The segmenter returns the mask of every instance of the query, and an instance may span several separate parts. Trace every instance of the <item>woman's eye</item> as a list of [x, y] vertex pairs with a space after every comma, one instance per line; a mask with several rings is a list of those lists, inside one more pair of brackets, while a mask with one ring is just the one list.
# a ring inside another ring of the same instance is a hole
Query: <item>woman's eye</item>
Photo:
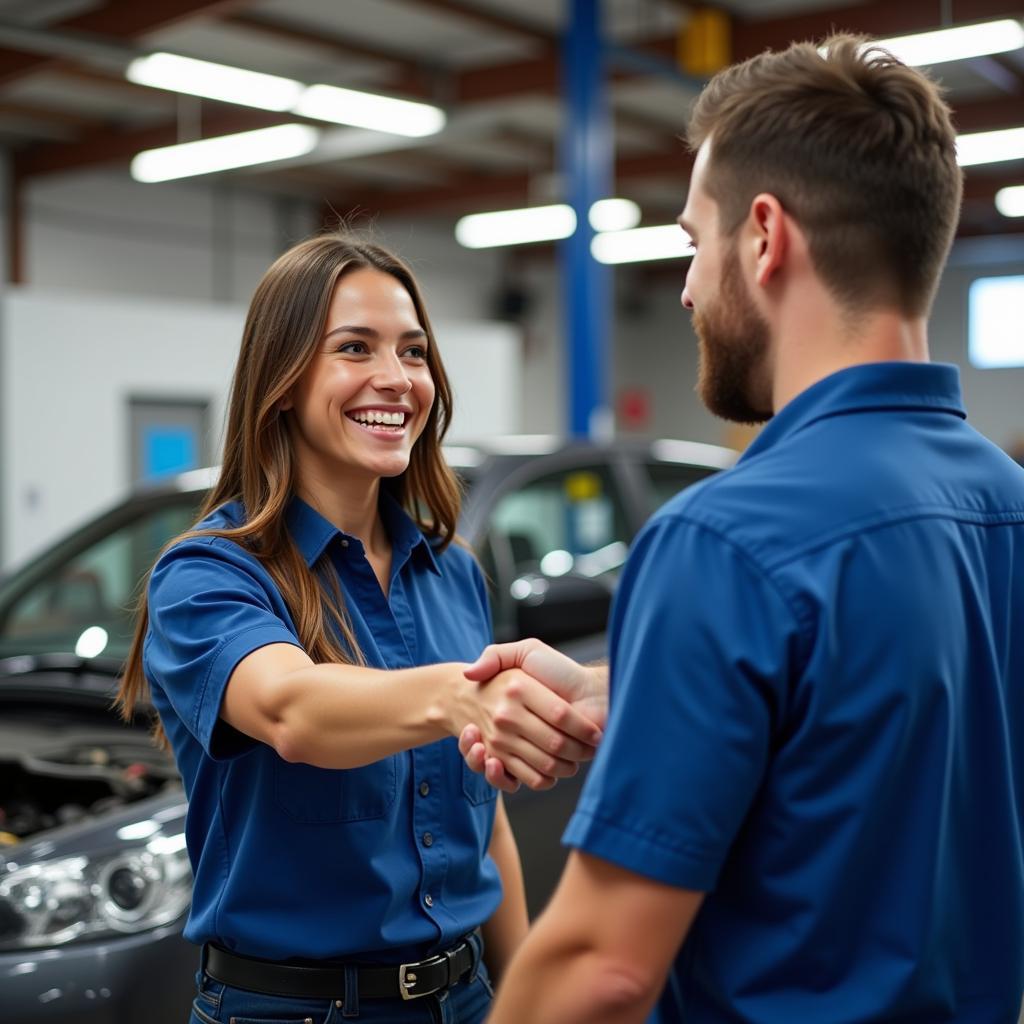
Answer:
[[421, 360], [426, 358], [427, 353], [425, 348], [421, 346], [413, 346], [406, 350], [405, 351], [405, 356], [408, 357]]
[[365, 354], [367, 350], [365, 343], [357, 341], [343, 343], [336, 351], [347, 354]]

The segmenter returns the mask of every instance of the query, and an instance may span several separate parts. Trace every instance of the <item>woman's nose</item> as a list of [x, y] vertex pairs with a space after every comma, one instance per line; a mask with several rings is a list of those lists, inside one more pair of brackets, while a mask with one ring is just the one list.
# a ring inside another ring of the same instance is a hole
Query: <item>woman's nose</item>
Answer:
[[407, 393], [411, 389], [412, 384], [404, 366], [399, 358], [395, 356], [386, 358], [375, 377], [373, 382], [376, 389], [391, 391], [401, 394]]

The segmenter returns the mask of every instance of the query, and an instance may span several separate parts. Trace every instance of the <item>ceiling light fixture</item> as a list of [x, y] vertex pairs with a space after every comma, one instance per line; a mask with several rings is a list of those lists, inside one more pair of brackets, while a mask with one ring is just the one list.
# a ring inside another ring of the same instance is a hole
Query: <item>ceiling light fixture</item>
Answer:
[[596, 234], [591, 243], [591, 252], [595, 259], [604, 264], [617, 264], [693, 256], [694, 250], [690, 236], [677, 224], [671, 224]]
[[298, 81], [163, 52], [158, 52], [133, 60], [124, 72], [129, 80], [138, 84], [267, 110], [284, 112], [292, 109], [302, 95], [306, 85]]
[[131, 161], [130, 172], [135, 180], [147, 183], [165, 181], [297, 157], [310, 152], [316, 147], [320, 134], [319, 129], [299, 124], [286, 124], [263, 129], [206, 139], [140, 152]]
[[[486, 248], [561, 240], [570, 236], [576, 231], [577, 221], [573, 208], [567, 204], [553, 204], [545, 206], [524, 208], [469, 215], [462, 218], [456, 224], [455, 239], [466, 248]], [[594, 202], [587, 216], [591, 226], [597, 232], [618, 231], [633, 227], [639, 222], [641, 215], [640, 207], [630, 199], [610, 198]]]
[[273, 111], [290, 112], [314, 119], [371, 129], [381, 132], [419, 138], [436, 133], [446, 124], [446, 113], [436, 106], [322, 84], [308, 85], [299, 81], [163, 52], [158, 52], [132, 61], [125, 70], [126, 78], [138, 84]]
[[878, 40], [866, 45], [885, 49], [903, 63], [913, 66], [932, 65], [957, 60], [964, 60], [1013, 50], [1024, 47], [1024, 28], [1017, 19], [1004, 19]]
[[1024, 185], [1001, 188], [996, 194], [995, 199], [996, 208], [1005, 217], [1024, 217]]
[[622, 198], [610, 198], [597, 201], [591, 206], [588, 216], [590, 224], [594, 230], [600, 232], [624, 230], [634, 228], [639, 224], [641, 217], [641, 209], [634, 201]]
[[496, 247], [560, 240], [571, 236], [576, 230], [577, 222], [574, 210], [565, 203], [545, 206], [474, 214], [461, 217], [455, 227], [455, 239], [465, 247], [473, 249]]
[[1024, 159], [1024, 127], [976, 133], [958, 136], [956, 140], [957, 162], [961, 167], [1019, 159]]
[[311, 118], [412, 137], [420, 137], [436, 134], [445, 126], [446, 115], [440, 108], [427, 104], [399, 99], [321, 84], [307, 87], [292, 108], [292, 112]]

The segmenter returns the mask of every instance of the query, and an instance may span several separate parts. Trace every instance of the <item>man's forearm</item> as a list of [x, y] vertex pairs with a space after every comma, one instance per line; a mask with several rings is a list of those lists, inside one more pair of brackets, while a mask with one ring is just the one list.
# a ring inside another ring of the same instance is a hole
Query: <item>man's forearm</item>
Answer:
[[619, 1024], [642, 1024], [658, 994], [642, 979], [604, 957], [597, 950], [566, 940], [543, 916], [512, 961], [504, 978], [488, 1024]]
[[563, 877], [548, 906], [513, 959], [499, 993], [490, 1024], [641, 1024], [658, 998], [670, 968], [704, 895], [659, 883], [577, 850], [571, 854]]

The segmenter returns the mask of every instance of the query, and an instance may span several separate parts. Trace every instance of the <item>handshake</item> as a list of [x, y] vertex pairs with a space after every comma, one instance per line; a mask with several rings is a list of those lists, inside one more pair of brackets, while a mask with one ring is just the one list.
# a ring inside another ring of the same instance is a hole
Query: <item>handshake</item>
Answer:
[[608, 674], [606, 666], [583, 666], [533, 638], [513, 643], [489, 646], [464, 673], [451, 732], [459, 736], [459, 749], [471, 769], [484, 774], [491, 786], [513, 793], [522, 783], [535, 790], [550, 789], [558, 779], [576, 775], [580, 762], [592, 759], [607, 720]]

